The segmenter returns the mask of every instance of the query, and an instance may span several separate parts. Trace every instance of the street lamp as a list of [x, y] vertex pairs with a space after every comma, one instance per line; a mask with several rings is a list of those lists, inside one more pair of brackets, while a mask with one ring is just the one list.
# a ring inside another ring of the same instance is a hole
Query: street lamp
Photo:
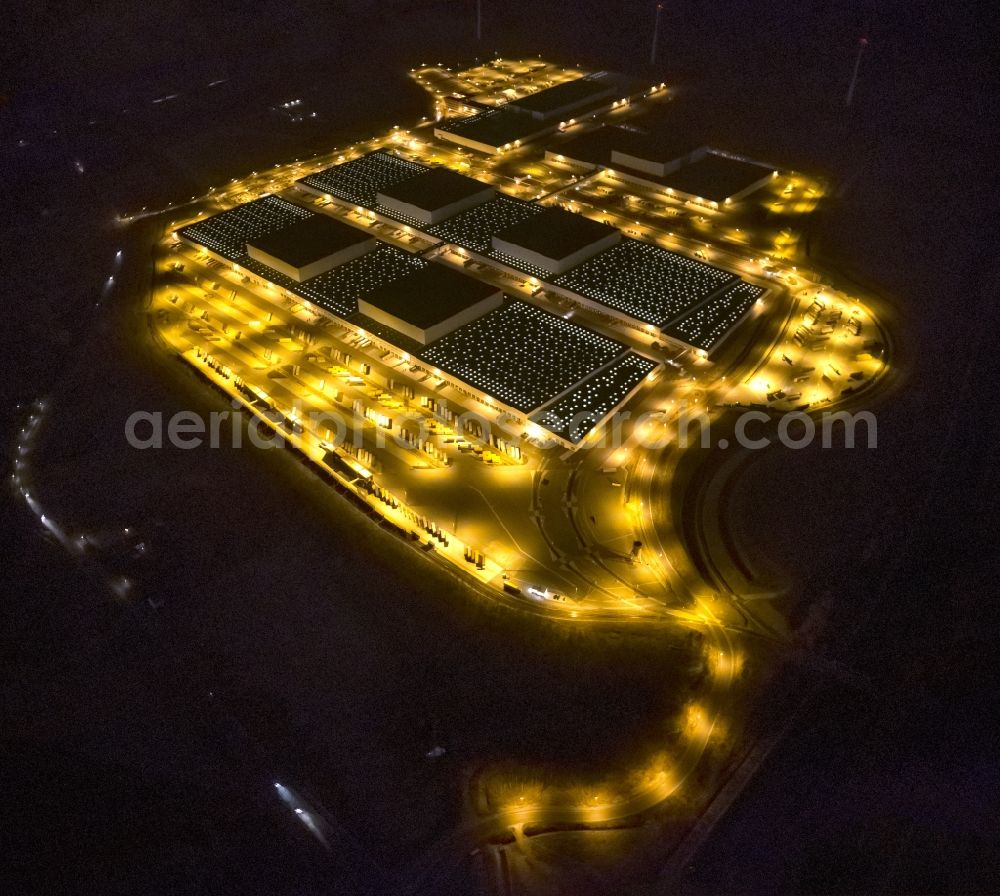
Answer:
[[859, 39], [858, 46], [858, 51], [853, 70], [852, 76], [847, 93], [845, 103], [845, 107], [850, 107], [852, 102], [859, 72], [859, 68], [862, 55], [865, 49], [868, 45], [868, 39], [863, 36]]

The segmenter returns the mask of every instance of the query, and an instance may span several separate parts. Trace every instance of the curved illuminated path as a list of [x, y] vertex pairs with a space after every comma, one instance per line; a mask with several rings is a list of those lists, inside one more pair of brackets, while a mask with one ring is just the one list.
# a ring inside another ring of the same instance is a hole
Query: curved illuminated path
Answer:
[[[494, 813], [470, 819], [436, 842], [415, 865], [409, 867], [396, 879], [398, 893], [422, 893], [440, 868], [450, 864], [473, 848], [512, 831], [523, 833], [525, 825], [563, 827], [598, 828], [648, 812], [673, 796], [696, 771], [722, 713], [709, 714], [692, 718], [693, 724], [686, 728], [683, 748], [673, 759], [671, 766], [652, 775], [649, 781], [618, 800], [604, 800], [599, 797], [575, 804], [549, 805], [542, 803], [515, 804]], [[718, 673], [712, 677], [712, 687], [704, 695], [705, 704], [719, 705], [726, 698], [737, 663], [725, 659], [734, 657], [733, 644], [728, 631], [715, 619], [707, 602], [698, 599], [696, 611], [690, 614], [692, 621], [697, 621], [711, 652], [724, 661], [718, 664]]]
[[[689, 717], [679, 749], [674, 751], [670, 766], [651, 775], [647, 781], [619, 799], [600, 798], [555, 804], [523, 799], [490, 814], [474, 817], [442, 839], [400, 878], [400, 892], [417, 892], [434, 879], [435, 873], [457, 859], [467, 848], [515, 833], [515, 843], [527, 827], [587, 830], [629, 820], [656, 808], [676, 794], [695, 773], [719, 723], [725, 717], [727, 699], [740, 664], [734, 637], [749, 635], [781, 643], [786, 635], [754, 616], [723, 568], [729, 558], [713, 555], [725, 546], [703, 544], [702, 559], [709, 567], [709, 580], [694, 568], [680, 544], [709, 540], [703, 531], [706, 517], [716, 518], [721, 509], [707, 496], [715, 479], [731, 480], [743, 471], [749, 452], [736, 450], [715, 467], [704, 464], [695, 474], [705, 480], [696, 486], [696, 498], [688, 514], [681, 519], [672, 519], [669, 498], [680, 453], [665, 446], [637, 450], [628, 486], [643, 512], [636, 514], [634, 531], [657, 563], [659, 576], [687, 606], [683, 609], [664, 607], [664, 614], [680, 624], [697, 628], [705, 636], [704, 649], [715, 661], [708, 689], [700, 694], [695, 717]], [[788, 309], [768, 331], [760, 354], [743, 380], [748, 381], [781, 346], [798, 319], [799, 303], [811, 297], [817, 288], [809, 284], [790, 297]], [[850, 397], [825, 404], [828, 409], [862, 406], [873, 392], [872, 383], [861, 398]], [[724, 608], [735, 619], [721, 620], [717, 613]], [[887, 338], [880, 326], [876, 332]], [[725, 372], [732, 375], [735, 365]]]
[[[792, 263], [801, 257], [791, 234], [742, 233], [723, 212], [692, 212], [673, 196], [646, 203], [603, 180], [600, 172], [583, 178], [568, 167], [528, 160], [523, 149], [488, 159], [433, 139], [426, 120], [411, 131], [399, 129], [311, 161], [287, 163], [228, 184], [197, 199], [121, 218], [123, 225], [172, 212], [169, 229], [267, 193], [279, 193], [309, 172], [386, 146], [428, 164], [444, 164], [526, 199], [564, 202], [582, 214], [606, 219], [655, 244], [704, 258], [750, 279], [772, 278], [767, 303], [739, 328], [741, 344], [721, 354], [714, 366], [693, 352], [636, 395], [629, 408], [656, 417], [625, 429], [625, 445], [585, 448], [570, 457], [539, 451], [517, 472], [525, 504], [507, 499], [507, 480], [491, 489], [482, 475], [454, 484], [441, 477], [448, 502], [463, 502], [464, 514], [494, 528], [507, 543], [506, 552], [537, 574], [549, 573], [575, 602], [531, 601], [503, 591], [499, 570], [517, 570], [507, 561], [481, 575], [435, 546], [436, 559], [453, 562], [479, 591], [502, 603], [567, 624], [633, 621], [637, 625], [681, 626], [701, 632], [709, 682], [687, 708], [682, 733], [667, 764], [651, 765], [639, 786], [617, 788], [614, 798], [581, 784], [579, 799], [545, 800], [522, 796], [492, 813], [470, 815], [398, 876], [395, 893], [415, 892], [472, 848], [513, 834], [523, 839], [525, 826], [588, 829], [638, 817], [668, 801], [693, 775], [723, 724], [743, 656], [738, 639], [749, 636], [781, 644], [786, 635], [743, 600], [732, 538], [717, 538], [722, 526], [719, 497], [745, 468], [746, 450], [738, 448], [681, 471], [684, 452], [672, 440], [684, 414], [696, 408], [721, 427], [729, 406], [789, 411], [801, 400], [815, 411], [866, 405], [888, 370], [881, 358], [861, 360], [860, 341], [839, 330], [822, 350], [794, 348], [795, 329], [836, 307], [891, 349], [890, 340], [869, 307], [829, 286], [821, 275], [799, 270]], [[232, 388], [203, 364], [209, 355], [252, 385], [258, 382], [286, 409], [298, 401], [322, 403], [328, 367], [322, 370], [304, 352], [293, 373], [269, 380], [274, 334], [315, 328], [310, 337], [336, 343], [353, 337], [317, 322], [275, 294], [254, 295], [237, 271], [209, 268], [207, 257], [173, 255], [189, 265], [184, 276], [168, 270], [170, 236], [159, 247], [157, 274], [149, 308], [153, 332], [167, 350], [178, 353], [221, 390]], [[771, 211], [809, 213], [823, 193], [821, 186], [792, 172], [762, 199]], [[41, 405], [24, 430], [12, 481], [39, 522], [61, 541], [63, 530], [44, 515], [30, 488], [27, 460]], [[436, 112], [445, 112], [443, 97], [467, 88], [469, 74], [433, 67], [415, 70], [414, 79], [437, 96]], [[498, 61], [475, 69], [477, 79], [494, 77], [505, 90], [521, 64]], [[320, 436], [309, 431], [287, 439], [313, 462], [325, 456]], [[427, 476], [447, 477], [448, 459], [431, 457]], [[685, 488], [691, 496], [675, 519], [670, 497]], [[814, 372], [812, 377], [793, 376], [791, 355]], [[536, 292], [527, 282], [504, 288], [528, 299]], [[225, 279], [228, 298], [203, 282]], [[562, 79], [573, 74], [547, 66], [544, 76]], [[802, 397], [782, 396], [807, 378]], [[628, 553], [636, 540], [643, 545], [639, 561]], [[607, 470], [619, 470], [619, 482], [608, 483]], [[287, 803], [295, 792], [280, 784]], [[683, 214], [687, 230], [675, 234]], [[389, 519], [392, 511], [372, 505]], [[631, 114], [620, 108], [611, 117]]]
[[[739, 668], [739, 651], [735, 639], [744, 633], [780, 642], [784, 636], [751, 615], [733, 590], [712, 591], [685, 562], [664, 532], [673, 532], [675, 525], [696, 530], [702, 526], [701, 516], [718, 511], [700, 499], [691, 519], [671, 520], [665, 495], [669, 487], [668, 460], [662, 450], [646, 452], [637, 463], [634, 486], [642, 495], [646, 510], [639, 522], [639, 532], [657, 555], [663, 553], [662, 573], [678, 593], [687, 592], [691, 601], [689, 608], [665, 610], [678, 624], [693, 627], [704, 634], [704, 651], [715, 660], [708, 689], [699, 694], [698, 709], [685, 725], [679, 750], [675, 750], [668, 768], [661, 769], [619, 800], [598, 797], [573, 803], [516, 802], [492, 813], [472, 817], [440, 840], [396, 879], [399, 893], [419, 893], [470, 849], [513, 833], [516, 841], [525, 836], [524, 827], [589, 830], [635, 819], [671, 799], [695, 773], [721, 720], [725, 717], [729, 692]], [[736, 611], [742, 622], [724, 622], [715, 615], [721, 604]], [[724, 476], [732, 468], [713, 471]], [[725, 581], [721, 572], [715, 582]], [[739, 459], [730, 463], [739, 466]]]

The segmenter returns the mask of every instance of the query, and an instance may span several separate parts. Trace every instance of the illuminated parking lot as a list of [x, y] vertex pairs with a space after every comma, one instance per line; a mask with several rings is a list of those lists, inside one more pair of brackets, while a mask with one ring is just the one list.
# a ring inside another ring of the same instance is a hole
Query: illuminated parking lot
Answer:
[[[292, 445], [321, 476], [422, 555], [463, 573], [479, 594], [574, 624], [610, 620], [681, 626], [702, 636], [707, 691], [682, 710], [675, 749], [610, 784], [542, 788], [535, 779], [509, 787], [502, 774], [490, 834], [527, 821], [570, 826], [634, 817], [672, 798], [709, 748], [720, 746], [729, 728], [723, 696], [741, 670], [740, 634], [774, 635], [737, 594], [720, 589], [688, 552], [688, 508], [672, 504], [682, 454], [669, 441], [688, 411], [713, 424], [738, 408], [771, 414], [852, 406], [877, 385], [888, 366], [885, 333], [861, 297], [835, 287], [807, 265], [796, 220], [820, 205], [826, 186], [810, 176], [748, 162], [728, 165], [716, 151], [699, 168], [677, 167], [693, 196], [611, 158], [616, 147], [654, 166], [672, 164], [677, 146], [700, 146], [697, 139], [651, 150], [623, 127], [664, 101], [665, 85], [646, 85], [632, 98], [614, 97], [606, 109], [546, 119], [546, 111], [592, 91], [573, 84], [587, 74], [536, 60], [493, 60], [459, 72], [437, 63], [410, 72], [432, 99], [426, 117], [305, 162], [282, 165], [223, 186], [169, 233], [159, 248], [150, 320], [165, 345], [214, 387]], [[307, 277], [308, 258], [287, 275], [248, 254], [248, 244], [281, 245], [285, 228], [320, 215], [357, 230], [365, 252]], [[585, 165], [546, 148], [571, 145], [574, 136], [595, 151]], [[437, 132], [497, 143], [477, 150]], [[754, 187], [733, 203], [726, 194]]]
[[[171, 334], [184, 357], [204, 366], [208, 357], [244, 384], [256, 382], [256, 397], [296, 419], [295, 405], [346, 412], [361, 447], [323, 448], [318, 458], [368, 469], [378, 493], [402, 508], [404, 492], [423, 496], [402, 521], [421, 537], [461, 539], [439, 523], [453, 498], [446, 483], [414, 491], [411, 470], [500, 467], [526, 474], [553, 461], [550, 451], [604, 452], [599, 435], [618, 410], [655, 410], [661, 427], [684, 402], [705, 406], [828, 407], [873, 382], [885, 369], [877, 324], [855, 299], [816, 286], [793, 264], [798, 242], [787, 216], [808, 214], [823, 197], [822, 183], [795, 172], [778, 172], [745, 199], [712, 209], [609, 164], [617, 129], [603, 131], [599, 141], [610, 156], [584, 171], [545, 152], [564, 128], [576, 134], [581, 124], [560, 120], [518, 145], [487, 152], [435, 135], [435, 128], [455, 132], [484, 120], [483, 105], [545, 122], [546, 108], [561, 96], [571, 102], [582, 89], [570, 86], [516, 109], [511, 104], [587, 74], [540, 61], [494, 60], [463, 72], [427, 65], [410, 73], [433, 96], [433, 113], [412, 127], [398, 127], [306, 163], [287, 164], [227, 185], [198, 220], [178, 223], [172, 275], [191, 278], [186, 294], [164, 299], [169, 318], [188, 323]], [[358, 301], [403, 283], [433, 263], [503, 291], [502, 306], [423, 344], [359, 309]], [[330, 215], [374, 239], [374, 249], [299, 282], [248, 256], [246, 244], [315, 214]], [[485, 517], [467, 526], [468, 547], [500, 586], [500, 571], [523, 565], [544, 580], [546, 548], [524, 554], [508, 538], [513, 516], [498, 529]], [[618, 232], [620, 240], [576, 261], [577, 245], [560, 246], [517, 230], [555, 207], [601, 224], [601, 233]], [[631, 120], [669, 91], [654, 85], [585, 119], [584, 129]], [[449, 195], [474, 206], [453, 212], [417, 184], [437, 167], [461, 174], [470, 185]], [[622, 428], [625, 446], [609, 447], [595, 468], [622, 469], [637, 460], [633, 443], [650, 424]], [[572, 589], [602, 607], [607, 602], [586, 583], [606, 575], [595, 567]], [[774, 335], [747, 353], [745, 336], [762, 327]], [[408, 430], [410, 412], [428, 423], [431, 437]], [[462, 429], [461, 412], [470, 411], [489, 426]], [[728, 357], [742, 353], [743, 367], [719, 377]], [[378, 433], [397, 433], [407, 447], [379, 444]], [[305, 428], [300, 438], [326, 442], [333, 433]], [[638, 154], [644, 143], [621, 137], [622, 149]], [[618, 521], [625, 542], [635, 517], [630, 513]], [[778, 213], [782, 225], [769, 230], [766, 221]], [[682, 557], [670, 551], [671, 563], [682, 569]], [[474, 182], [495, 191], [478, 196]]]

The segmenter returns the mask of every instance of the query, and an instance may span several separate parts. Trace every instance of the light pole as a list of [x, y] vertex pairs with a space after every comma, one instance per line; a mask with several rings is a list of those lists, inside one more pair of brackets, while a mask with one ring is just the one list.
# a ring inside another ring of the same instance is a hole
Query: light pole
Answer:
[[858, 51], [853, 70], [852, 76], [847, 93], [845, 104], [848, 108], [851, 106], [859, 72], [859, 68], [862, 55], [868, 44], [868, 39], [865, 37], [860, 37], [858, 45]]
[[658, 2], [656, 6], [651, 52], [650, 61], [650, 65], [654, 66], [656, 62], [660, 17], [664, 7], [664, 3]]

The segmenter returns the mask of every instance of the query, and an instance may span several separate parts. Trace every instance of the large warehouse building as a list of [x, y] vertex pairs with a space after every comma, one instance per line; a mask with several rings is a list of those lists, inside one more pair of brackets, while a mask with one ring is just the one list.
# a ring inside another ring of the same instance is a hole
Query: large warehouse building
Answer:
[[713, 208], [739, 201], [764, 186], [775, 173], [772, 166], [706, 146], [691, 147], [687, 142], [681, 143], [676, 136], [656, 137], [612, 126], [605, 125], [562, 139], [553, 139], [546, 148], [545, 157], [551, 161], [570, 164], [591, 171], [603, 168], [616, 180], [667, 192], [679, 198]]
[[488, 108], [469, 117], [440, 121], [435, 128], [435, 136], [485, 153], [497, 153], [517, 147], [523, 143], [553, 132], [575, 117], [593, 116], [657, 89], [618, 73], [604, 71], [567, 81], [511, 101], [500, 108]]
[[558, 207], [549, 207], [543, 211], [503, 229], [491, 237], [492, 248], [528, 265], [543, 270], [549, 274], [561, 274], [590, 257], [616, 244], [621, 238], [621, 233], [616, 228], [564, 210]]
[[386, 283], [358, 299], [358, 308], [361, 313], [425, 346], [466, 324], [501, 306], [503, 297], [501, 289], [487, 283], [470, 278], [442, 264], [432, 262], [409, 276]]
[[555, 130], [558, 125], [537, 120], [531, 115], [505, 106], [500, 108], [490, 108], [464, 118], [442, 120], [435, 127], [434, 133], [436, 137], [483, 153], [494, 154], [519, 146], [523, 143]]
[[724, 204], [738, 201], [766, 185], [778, 172], [769, 166], [714, 150], [710, 150], [697, 156], [663, 176], [661, 184], [674, 193], [718, 207]]
[[[328, 197], [345, 208], [364, 207], [384, 221], [408, 225], [428, 239], [458, 246], [482, 263], [535, 278], [546, 289], [647, 333], [653, 327], [666, 339], [706, 352], [713, 351], [765, 290], [746, 283], [747, 289], [733, 288], [744, 282], [731, 273], [650, 243], [624, 237], [616, 228], [561, 208], [518, 199], [448, 169], [422, 166], [380, 150], [303, 178], [297, 185], [311, 194]], [[646, 150], [649, 142], [619, 128], [605, 128], [597, 132], [609, 159], [614, 145], [625, 145], [653, 166], [666, 157]], [[629, 176], [636, 182], [660, 184], [650, 173], [632, 172]], [[682, 164], [666, 177], [681, 177], [687, 168]], [[754, 178], [767, 169], [751, 165]], [[746, 184], [727, 180], [724, 189]], [[707, 302], [715, 310], [709, 315], [701, 306]], [[617, 167], [606, 176], [624, 176]], [[722, 319], [730, 324], [721, 331], [717, 325]], [[675, 326], [690, 316], [687, 327]]]
[[375, 248], [376, 240], [364, 232], [325, 215], [313, 215], [290, 224], [276, 231], [259, 236], [247, 242], [247, 254], [252, 258], [299, 282], [310, 279]]
[[275, 196], [267, 196], [181, 228], [177, 237], [207, 251], [252, 277], [274, 284], [288, 297], [306, 301], [318, 311], [362, 330], [377, 346], [424, 367], [429, 373], [485, 406], [526, 423], [532, 419], [566, 447], [575, 447], [638, 389], [657, 365], [621, 342], [518, 299], [507, 298], [495, 287], [436, 261], [430, 261], [377, 241], [375, 247], [301, 281], [249, 254], [250, 246], [274, 242], [268, 238], [302, 224], [304, 232], [325, 227], [311, 222], [323, 217]]
[[495, 192], [492, 187], [443, 167], [434, 167], [385, 187], [376, 193], [376, 203], [397, 214], [401, 219], [411, 218], [423, 224], [434, 224], [493, 198]]
[[530, 115], [540, 121], [570, 117], [575, 111], [585, 108], [592, 108], [602, 100], [606, 100], [616, 93], [617, 84], [606, 72], [564, 82], [510, 102], [509, 106]]
[[551, 161], [566, 162], [586, 169], [626, 167], [637, 173], [660, 177], [706, 152], [706, 147], [692, 149], [690, 142], [675, 135], [669, 138], [657, 137], [616, 126], [604, 125], [596, 128], [567, 136], [562, 139], [555, 139], [546, 146], [545, 157]]

